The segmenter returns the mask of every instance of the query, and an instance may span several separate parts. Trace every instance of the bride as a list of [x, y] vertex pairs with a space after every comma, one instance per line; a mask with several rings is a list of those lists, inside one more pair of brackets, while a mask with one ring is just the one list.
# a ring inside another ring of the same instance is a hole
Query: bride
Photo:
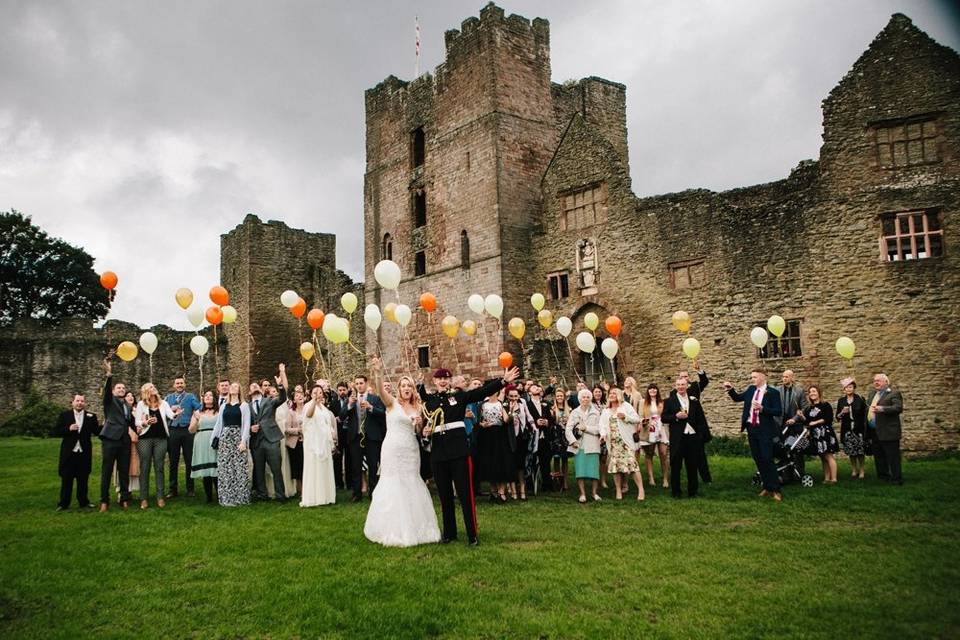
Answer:
[[364, 529], [365, 536], [370, 540], [386, 546], [404, 547], [439, 542], [440, 534], [432, 499], [420, 475], [420, 453], [417, 434], [422, 428], [419, 399], [414, 382], [409, 376], [402, 376], [399, 380], [396, 399], [384, 388], [381, 361], [374, 357], [372, 364], [373, 381], [386, 408], [387, 429], [381, 452], [380, 477], [373, 494]]

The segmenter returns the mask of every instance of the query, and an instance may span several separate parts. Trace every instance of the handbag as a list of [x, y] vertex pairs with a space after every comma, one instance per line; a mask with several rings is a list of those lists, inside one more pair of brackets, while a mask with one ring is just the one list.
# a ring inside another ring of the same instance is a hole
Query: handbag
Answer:
[[214, 437], [211, 441], [210, 445], [213, 450], [217, 450], [219, 445], [219, 437]]
[[641, 440], [641, 436], [639, 432], [634, 432], [632, 436], [633, 442], [638, 444]]

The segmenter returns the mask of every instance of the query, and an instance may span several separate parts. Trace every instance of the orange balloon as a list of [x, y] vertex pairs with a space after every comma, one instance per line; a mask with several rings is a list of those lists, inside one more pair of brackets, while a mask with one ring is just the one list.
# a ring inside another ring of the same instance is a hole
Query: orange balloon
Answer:
[[605, 323], [605, 327], [608, 333], [614, 338], [618, 337], [622, 329], [622, 321], [617, 315], [611, 315], [606, 318]]
[[205, 315], [206, 319], [210, 324], [215, 326], [221, 324], [223, 320], [223, 312], [219, 306], [212, 306], [206, 309]]
[[421, 307], [428, 313], [433, 313], [437, 308], [437, 302], [436, 297], [431, 293], [428, 292], [421, 294], [419, 301]]
[[100, 283], [105, 289], [109, 290], [113, 290], [117, 286], [118, 282], [118, 277], [114, 272], [110, 271], [105, 271], [100, 277]]
[[291, 314], [296, 318], [302, 318], [306, 312], [306, 301], [302, 298], [298, 298], [298, 301], [290, 309]]
[[498, 358], [498, 362], [501, 368], [508, 369], [512, 366], [513, 362], [513, 357], [511, 353], [507, 352], [502, 352]]
[[211, 288], [209, 295], [212, 302], [216, 305], [221, 306], [225, 306], [229, 304], [229, 295], [227, 291], [224, 287], [218, 285]]
[[312, 329], [317, 330], [323, 326], [325, 315], [323, 311], [318, 309], [312, 309], [307, 315], [307, 322]]

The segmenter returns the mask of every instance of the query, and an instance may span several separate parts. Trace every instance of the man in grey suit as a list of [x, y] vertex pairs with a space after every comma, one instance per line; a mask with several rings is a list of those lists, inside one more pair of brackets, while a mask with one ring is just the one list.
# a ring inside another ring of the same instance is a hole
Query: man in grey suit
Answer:
[[801, 388], [797, 387], [795, 383], [795, 372], [787, 368], [782, 375], [782, 385], [779, 387], [774, 387], [779, 393], [781, 401], [782, 411], [782, 415], [774, 419], [781, 431], [784, 425], [791, 426], [796, 423], [798, 415], [802, 413], [809, 405], [806, 392]]
[[249, 402], [251, 419], [251, 451], [254, 465], [253, 476], [253, 498], [264, 500], [268, 499], [265, 478], [266, 465], [269, 465], [274, 481], [275, 499], [282, 502], [287, 500], [281, 468], [281, 448], [283, 441], [283, 433], [276, 420], [276, 410], [286, 402], [287, 377], [285, 371], [285, 364], [278, 364], [279, 375], [275, 377], [278, 393], [272, 397], [265, 397], [260, 383], [254, 382], [249, 386], [250, 396]]
[[873, 435], [873, 451], [878, 478], [902, 486], [900, 441], [901, 437], [901, 415], [903, 408], [902, 392], [891, 386], [887, 374], [879, 373], [873, 377], [873, 389], [867, 399], [868, 410], [867, 419], [868, 431]]
[[131, 443], [129, 428], [132, 424], [132, 414], [124, 399], [127, 390], [122, 382], [113, 385], [111, 355], [103, 361], [105, 376], [103, 393], [104, 423], [99, 435], [102, 446], [100, 513], [107, 512], [110, 500], [109, 489], [114, 467], [117, 471], [121, 505], [126, 511], [131, 496], [128, 487]]

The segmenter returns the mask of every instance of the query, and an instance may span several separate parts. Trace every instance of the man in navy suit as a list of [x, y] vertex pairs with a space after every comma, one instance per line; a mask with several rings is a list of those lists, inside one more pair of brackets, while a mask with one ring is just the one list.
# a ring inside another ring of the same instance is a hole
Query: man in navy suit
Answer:
[[782, 501], [781, 487], [773, 456], [773, 443], [777, 428], [776, 418], [782, 416], [782, 407], [779, 394], [775, 388], [768, 387], [765, 372], [760, 369], [754, 369], [751, 373], [752, 384], [742, 393], [738, 394], [729, 382], [724, 382], [723, 386], [734, 401], [743, 402], [741, 429], [747, 431], [751, 452], [761, 477], [763, 488], [760, 497], [772, 496], [776, 502]]
[[343, 420], [347, 436], [345, 445], [351, 474], [350, 481], [353, 494], [351, 501], [359, 502], [362, 496], [363, 461], [367, 463], [369, 492], [371, 495], [377, 484], [379, 473], [381, 445], [386, 433], [385, 407], [379, 396], [370, 392], [367, 385], [367, 376], [360, 374], [354, 378], [354, 388], [346, 402], [342, 403], [340, 416]]

